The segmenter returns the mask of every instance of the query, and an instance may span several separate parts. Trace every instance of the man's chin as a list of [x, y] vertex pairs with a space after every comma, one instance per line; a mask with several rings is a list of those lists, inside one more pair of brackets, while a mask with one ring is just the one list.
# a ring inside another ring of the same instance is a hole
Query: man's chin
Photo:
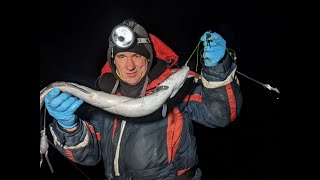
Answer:
[[141, 79], [135, 80], [137, 79], [131, 79], [129, 78], [126, 82], [131, 85], [136, 85], [140, 80]]

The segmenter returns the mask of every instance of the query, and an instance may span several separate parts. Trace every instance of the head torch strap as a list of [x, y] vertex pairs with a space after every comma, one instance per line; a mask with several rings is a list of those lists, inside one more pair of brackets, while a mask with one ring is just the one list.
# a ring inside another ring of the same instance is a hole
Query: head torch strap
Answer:
[[137, 43], [146, 43], [150, 44], [151, 42], [149, 38], [137, 38]]
[[114, 45], [111, 41], [109, 44], [109, 48], [111, 52], [111, 58], [113, 58], [113, 49]]
[[134, 28], [136, 24], [137, 24], [135, 20], [131, 19], [128, 19], [126, 20], [122, 23], [128, 26], [132, 29]]

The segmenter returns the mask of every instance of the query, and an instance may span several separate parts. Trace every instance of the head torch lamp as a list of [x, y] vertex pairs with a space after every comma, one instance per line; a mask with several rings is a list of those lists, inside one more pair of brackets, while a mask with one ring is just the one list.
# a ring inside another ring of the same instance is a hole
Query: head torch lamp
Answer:
[[111, 34], [112, 41], [114, 45], [120, 48], [127, 48], [131, 47], [134, 42], [135, 36], [134, 31], [133, 33], [132, 29], [127, 26], [126, 26], [121, 25], [114, 28]]
[[123, 24], [117, 26], [112, 30], [111, 34], [111, 38], [110, 41], [111, 41], [109, 45], [111, 46], [111, 57], [113, 57], [113, 47], [116, 46], [117, 48], [124, 49], [128, 49], [136, 45], [136, 43], [150, 43], [150, 39], [148, 38], [142, 38], [136, 37], [136, 34], [130, 26]]

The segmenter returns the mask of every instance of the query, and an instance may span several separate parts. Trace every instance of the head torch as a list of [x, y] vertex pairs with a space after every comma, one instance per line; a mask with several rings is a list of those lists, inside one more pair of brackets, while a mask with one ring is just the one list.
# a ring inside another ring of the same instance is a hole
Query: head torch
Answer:
[[113, 47], [116, 46], [117, 48], [124, 49], [122, 50], [128, 49], [136, 45], [137, 44], [143, 43], [147, 43], [149, 44], [151, 43], [149, 38], [147, 37], [138, 37], [137, 33], [134, 30], [137, 24], [136, 22], [132, 21], [124, 21], [123, 23], [114, 27], [111, 33], [109, 40], [109, 45], [111, 49], [111, 55], [112, 59], [114, 55], [113, 51]]
[[112, 37], [113, 44], [120, 48], [126, 48], [131, 47], [131, 46], [134, 42], [135, 36], [134, 32], [129, 27], [121, 25], [119, 25], [114, 28], [111, 34], [111, 39]]

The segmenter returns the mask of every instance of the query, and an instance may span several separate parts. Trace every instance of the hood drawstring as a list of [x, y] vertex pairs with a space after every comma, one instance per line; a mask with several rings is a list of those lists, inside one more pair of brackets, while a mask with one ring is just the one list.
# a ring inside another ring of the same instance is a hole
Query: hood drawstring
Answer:
[[[114, 161], [114, 166], [115, 176], [120, 176], [119, 166], [120, 148], [122, 146], [120, 146], [123, 133], [125, 128], [126, 122], [125, 120], [122, 120], [121, 123], [120, 133], [117, 145], [116, 150]], [[142, 89], [142, 90], [140, 94], [140, 97], [145, 96], [146, 90], [148, 83], [149, 79], [147, 75]], [[116, 91], [119, 85], [119, 80], [117, 80], [114, 87], [113, 88], [111, 94], [115, 94]]]

